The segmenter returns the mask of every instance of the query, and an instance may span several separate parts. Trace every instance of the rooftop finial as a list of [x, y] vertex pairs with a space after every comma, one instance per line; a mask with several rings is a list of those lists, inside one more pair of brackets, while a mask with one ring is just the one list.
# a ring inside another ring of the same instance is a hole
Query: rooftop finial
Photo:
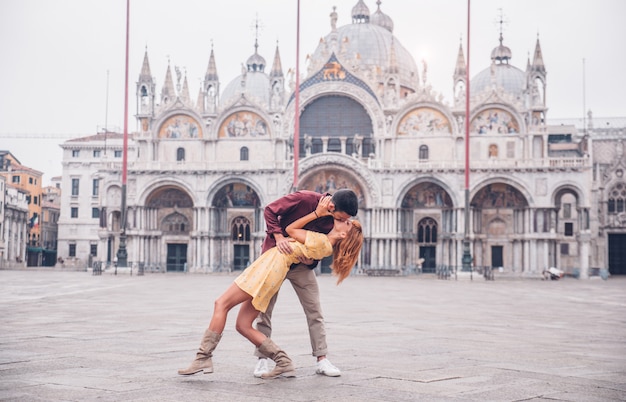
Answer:
[[257, 53], [258, 47], [258, 41], [260, 34], [260, 32], [263, 28], [259, 21], [258, 14], [258, 12], [254, 23], [253, 22], [253, 27], [250, 27], [255, 30], [255, 54]]
[[499, 7], [499, 19], [495, 22], [500, 25], [499, 26], [499, 41], [501, 46], [503, 41], [503, 36], [504, 24], [508, 24], [508, 20], [505, 17], [503, 13], [503, 9]]

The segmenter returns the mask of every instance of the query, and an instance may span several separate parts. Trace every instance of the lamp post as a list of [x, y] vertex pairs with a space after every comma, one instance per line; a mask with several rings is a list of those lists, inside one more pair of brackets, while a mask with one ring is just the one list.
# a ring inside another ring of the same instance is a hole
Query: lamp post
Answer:
[[470, 138], [469, 133], [470, 119], [470, 0], [467, 0], [467, 55], [466, 78], [466, 94], [465, 98], [466, 102], [465, 109], [465, 197], [464, 220], [465, 218], [464, 229], [463, 251], [462, 260], [462, 271], [470, 271], [470, 279], [473, 279], [469, 235], [470, 214], [469, 191], [469, 176], [470, 172], [469, 163], [469, 156]]
[[125, 92], [124, 115], [123, 151], [122, 174], [122, 189], [120, 235], [120, 239], [119, 248], [116, 255], [117, 257], [117, 266], [122, 267], [127, 267], [127, 258], [128, 256], [126, 248], [126, 219], [127, 177], [127, 160], [128, 138], [128, 86], [129, 34], [129, 7], [130, 0], [126, 0], [126, 30], [125, 73]]

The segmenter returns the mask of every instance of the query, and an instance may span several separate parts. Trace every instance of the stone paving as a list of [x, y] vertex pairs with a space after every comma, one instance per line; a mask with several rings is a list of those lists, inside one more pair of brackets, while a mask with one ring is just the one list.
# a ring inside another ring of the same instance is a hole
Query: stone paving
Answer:
[[215, 374], [180, 377], [175, 371], [190, 364], [211, 314], [213, 301], [236, 277], [230, 274], [148, 274], [144, 276], [112, 275], [93, 276], [87, 272], [29, 271], [0, 271], [0, 401], [15, 401], [437, 401], [626, 401], [626, 277], [599, 279], [546, 281], [525, 279], [486, 281], [481, 277], [438, 280], [431, 276], [385, 277], [352, 276], [338, 287], [331, 276], [319, 276], [331, 361], [343, 371], [341, 377], [332, 378], [316, 375], [304, 315], [288, 282], [282, 289], [274, 316], [274, 340], [288, 352], [297, 367], [296, 379], [260, 380], [251, 375], [255, 361], [252, 345], [235, 331], [233, 310], [222, 340], [214, 355]]

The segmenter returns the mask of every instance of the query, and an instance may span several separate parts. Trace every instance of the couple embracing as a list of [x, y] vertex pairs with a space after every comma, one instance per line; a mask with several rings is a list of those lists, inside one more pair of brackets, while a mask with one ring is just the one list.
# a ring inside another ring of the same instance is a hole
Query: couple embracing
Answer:
[[[267, 379], [282, 376], [295, 377], [295, 369], [291, 360], [285, 352], [271, 340], [271, 316], [278, 292], [285, 278], [290, 280], [304, 310], [308, 325], [313, 354], [317, 359], [317, 374], [339, 377], [340, 371], [326, 358], [327, 350], [324, 322], [321, 309], [317, 280], [313, 269], [322, 258], [333, 255], [333, 262], [331, 268], [339, 283], [349, 275], [358, 258], [363, 242], [362, 226], [357, 220], [351, 220], [358, 212], [358, 202], [356, 194], [352, 190], [342, 189], [332, 194], [321, 194], [310, 191], [299, 191], [285, 196], [269, 204], [264, 210], [267, 232], [261, 256], [242, 272], [222, 295], [216, 299], [212, 318], [204, 334], [195, 358], [187, 369], [177, 371], [181, 375], [190, 375], [200, 372], [213, 373], [212, 355], [221, 338], [229, 310], [241, 304], [236, 322], [236, 330], [256, 346], [255, 355], [259, 357], [254, 373], [256, 377]], [[275, 367], [270, 371], [267, 358], [275, 361]], [[257, 318], [257, 328], [252, 327]]]

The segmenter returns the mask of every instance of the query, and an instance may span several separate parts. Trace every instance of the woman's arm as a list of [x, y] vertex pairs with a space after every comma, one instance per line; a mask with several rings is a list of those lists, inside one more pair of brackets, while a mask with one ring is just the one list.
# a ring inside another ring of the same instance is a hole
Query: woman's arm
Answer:
[[314, 220], [319, 218], [323, 216], [332, 215], [330, 211], [328, 210], [328, 206], [331, 200], [332, 196], [326, 196], [321, 198], [317, 206], [315, 211], [308, 214], [298, 219], [286, 227], [286, 231], [290, 237], [304, 244], [306, 239], [306, 234], [307, 230], [303, 229], [305, 225]]

